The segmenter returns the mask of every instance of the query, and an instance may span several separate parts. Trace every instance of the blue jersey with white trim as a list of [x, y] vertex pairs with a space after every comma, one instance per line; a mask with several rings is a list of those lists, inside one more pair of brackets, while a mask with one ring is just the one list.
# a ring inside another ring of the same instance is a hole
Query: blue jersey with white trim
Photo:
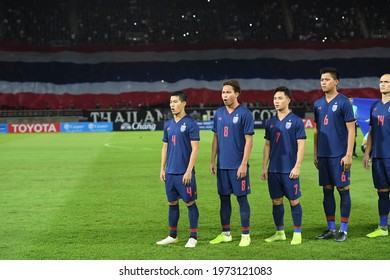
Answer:
[[339, 93], [328, 103], [326, 100], [325, 96], [315, 101], [314, 106], [314, 120], [316, 124], [318, 133], [317, 142], [317, 157], [336, 157], [345, 155], [348, 147], [348, 131], [346, 123], [353, 122], [355, 121], [352, 106], [347, 97]]
[[265, 130], [265, 139], [270, 141], [270, 157], [268, 169], [268, 172], [281, 173], [290, 173], [296, 163], [297, 158], [298, 146], [297, 140], [302, 139], [306, 139], [306, 137], [303, 120], [292, 112], [291, 112], [282, 120], [275, 116], [267, 120]]
[[225, 106], [217, 109], [214, 118], [214, 122], [212, 131], [218, 135], [218, 151], [217, 155], [218, 159], [217, 167], [220, 169], [238, 169], [242, 161], [244, 153], [244, 149], [246, 142], [245, 135], [254, 135], [254, 119], [252, 113], [245, 107], [240, 105], [229, 114]]
[[389, 147], [390, 135], [390, 102], [383, 104], [381, 100], [373, 103], [370, 109], [370, 125], [372, 129], [372, 135], [371, 133], [372, 141], [372, 151], [371, 158], [390, 158], [390, 151]]
[[168, 143], [166, 168], [165, 172], [168, 174], [184, 174], [188, 166], [192, 150], [191, 141], [200, 141], [200, 133], [198, 125], [196, 121], [187, 115], [180, 120], [176, 123], [174, 119], [167, 120], [164, 125], [164, 132], [162, 141]]

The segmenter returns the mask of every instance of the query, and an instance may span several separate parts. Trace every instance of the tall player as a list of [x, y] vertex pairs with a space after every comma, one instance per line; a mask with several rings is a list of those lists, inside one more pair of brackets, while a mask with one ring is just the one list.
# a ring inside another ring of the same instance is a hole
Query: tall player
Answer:
[[301, 229], [302, 219], [302, 208], [298, 198], [301, 196], [301, 191], [299, 178], [300, 174], [300, 169], [304, 155], [306, 136], [302, 119], [290, 111], [289, 106], [292, 96], [291, 91], [286, 87], [282, 86], [275, 89], [274, 94], [274, 106], [277, 111], [277, 115], [269, 119], [266, 124], [265, 131], [265, 142], [263, 152], [263, 161], [262, 180], [268, 180], [268, 187], [273, 206], [272, 211], [274, 221], [276, 228], [276, 234], [264, 240], [267, 242], [272, 242], [286, 239], [284, 228], [284, 208], [283, 199], [284, 195], [288, 199], [290, 203], [294, 229], [293, 238], [291, 242], [292, 245], [297, 245], [302, 243]]
[[199, 212], [195, 201], [197, 198], [197, 192], [195, 176], [195, 164], [198, 156], [200, 136], [199, 129], [196, 121], [186, 114], [185, 109], [187, 98], [186, 94], [180, 91], [172, 93], [170, 99], [170, 107], [173, 117], [164, 123], [163, 145], [161, 155], [161, 163], [160, 178], [165, 184], [166, 192], [169, 208], [168, 214], [169, 236], [164, 239], [157, 242], [158, 245], [164, 245], [178, 242], [177, 229], [180, 214], [179, 203], [180, 198], [185, 202], [188, 209], [188, 215], [190, 227], [190, 238], [184, 247], [191, 248], [196, 247], [197, 243], [197, 239]]
[[388, 142], [390, 139], [390, 74], [383, 74], [380, 79], [380, 84], [381, 100], [378, 101], [372, 104], [370, 111], [370, 128], [367, 140], [364, 158], [363, 159], [363, 167], [369, 169], [370, 155], [372, 159], [372, 172], [373, 182], [378, 194], [379, 225], [377, 229], [366, 236], [372, 238], [384, 236], [388, 236], [388, 218], [390, 207], [389, 193], [390, 183], [390, 150], [388, 146]]
[[[220, 200], [220, 216], [222, 231], [216, 238], [210, 241], [210, 244], [216, 244], [233, 241], [230, 232], [230, 220], [232, 211], [231, 200], [231, 194], [235, 195], [239, 205], [242, 230], [241, 240], [239, 244], [242, 247], [249, 246], [251, 242], [250, 235], [250, 206], [247, 197], [250, 192], [249, 167], [248, 163], [253, 143], [254, 125], [254, 120], [251, 112], [237, 101], [241, 91], [240, 83], [235, 80], [228, 80], [223, 83], [222, 93], [221, 96], [225, 106], [218, 108], [215, 114], [213, 128], [214, 136], [212, 144], [212, 153], [211, 158], [210, 171], [213, 175], [217, 175], [217, 187]], [[217, 158], [217, 167], [216, 164], [216, 156]]]
[[[314, 120], [316, 124], [314, 131], [314, 165], [319, 171], [319, 185], [323, 187], [323, 206], [327, 221], [328, 229], [316, 237], [318, 239], [327, 239], [334, 238], [335, 241], [340, 242], [347, 240], [347, 232], [351, 207], [350, 186], [350, 170], [352, 163], [352, 158], [355, 135], [355, 119], [353, 113], [352, 106], [347, 97], [338, 92], [336, 88], [339, 82], [339, 72], [334, 68], [329, 67], [321, 69], [321, 86], [325, 95], [314, 102]], [[340, 204], [341, 224], [338, 232], [336, 235], [336, 224], [335, 220], [336, 204], [334, 194], [335, 186], [340, 196]]]

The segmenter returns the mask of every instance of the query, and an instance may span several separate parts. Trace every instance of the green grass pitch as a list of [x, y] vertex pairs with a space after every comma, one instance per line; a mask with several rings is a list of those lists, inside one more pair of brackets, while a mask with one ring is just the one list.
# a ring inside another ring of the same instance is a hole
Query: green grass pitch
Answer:
[[[250, 164], [252, 194], [248, 197], [251, 207], [251, 229], [252, 245], [244, 248], [239, 248], [240, 230], [238, 204], [233, 196], [232, 232], [233, 242], [217, 245], [209, 245], [208, 241], [220, 233], [219, 210], [219, 201], [216, 189], [216, 178], [209, 173], [212, 131], [201, 131], [200, 153], [197, 162], [198, 206], [200, 212], [198, 246], [193, 249], [183, 248], [189, 236], [187, 210], [184, 203], [180, 203], [181, 216], [178, 228], [179, 243], [167, 246], [158, 246], [154, 242], [167, 236], [167, 205], [164, 186], [159, 179], [159, 175], [162, 131], [145, 132], [80, 133], [58, 134], [9, 134], [0, 136], [0, 260], [219, 260], [225, 259], [240, 260], [341, 260], [387, 260], [389, 237], [370, 239], [364, 236], [376, 228], [378, 223], [377, 204], [377, 195], [372, 185], [371, 172], [362, 168], [360, 146], [362, 137], [361, 132], [357, 139], [359, 158], [353, 160], [351, 184], [352, 207], [347, 242], [340, 243], [329, 240], [314, 240], [315, 236], [327, 228], [322, 206], [322, 189], [318, 186], [317, 171], [313, 164], [313, 130], [308, 129], [307, 147], [301, 173], [303, 220], [302, 230], [303, 242], [300, 246], [290, 246], [293, 229], [290, 208], [286, 200], [285, 226], [287, 241], [268, 244], [263, 241], [275, 232], [266, 182], [260, 181], [264, 130], [256, 130]], [[339, 197], [336, 192], [337, 208], [337, 224], [339, 224]]]

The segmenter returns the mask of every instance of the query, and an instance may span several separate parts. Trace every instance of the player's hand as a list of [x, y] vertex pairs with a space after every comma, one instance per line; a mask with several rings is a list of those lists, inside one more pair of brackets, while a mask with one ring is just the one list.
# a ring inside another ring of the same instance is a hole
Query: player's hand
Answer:
[[296, 167], [294, 167], [291, 171], [289, 177], [291, 179], [295, 179], [299, 178], [300, 172], [300, 168]]
[[160, 180], [163, 182], [167, 181], [166, 180], [166, 175], [165, 170], [161, 170], [160, 173]]
[[268, 173], [267, 168], [265, 168], [262, 170], [261, 179], [262, 180], [264, 181], [268, 179]]
[[344, 166], [344, 171], [349, 171], [352, 165], [352, 157], [351, 155], [347, 155], [343, 157], [340, 162], [341, 163], [339, 164]]
[[183, 176], [182, 181], [184, 185], [189, 185], [191, 183], [192, 177], [192, 172], [190, 171], [186, 171]]
[[368, 170], [370, 168], [369, 159], [370, 161], [369, 155], [364, 155], [362, 162], [363, 167]]
[[318, 169], [318, 158], [316, 157], [314, 157], [314, 164], [317, 169]]
[[211, 163], [210, 166], [210, 170], [211, 174], [215, 176], [216, 174], [216, 164], [215, 163]]
[[241, 179], [245, 177], [246, 177], [247, 171], [247, 165], [240, 165], [240, 166], [237, 171], [237, 179]]

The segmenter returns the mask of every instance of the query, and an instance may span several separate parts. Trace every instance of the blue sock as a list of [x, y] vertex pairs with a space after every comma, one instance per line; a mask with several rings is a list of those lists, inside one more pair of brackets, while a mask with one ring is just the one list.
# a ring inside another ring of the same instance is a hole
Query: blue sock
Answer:
[[390, 208], [389, 192], [378, 192], [378, 210], [380, 218], [380, 226], [383, 227], [387, 227], [388, 225], [388, 216]]
[[230, 231], [230, 221], [232, 210], [230, 195], [220, 195], [220, 203], [221, 201], [220, 208], [220, 216], [222, 227], [222, 231]]
[[198, 226], [199, 214], [198, 208], [195, 202], [192, 205], [187, 207], [188, 209], [188, 215], [190, 227], [190, 237], [192, 237], [196, 239], [198, 230]]
[[323, 205], [328, 225], [328, 229], [332, 230], [336, 230], [335, 218], [336, 204], [334, 195], [334, 191], [333, 189], [331, 190], [323, 188], [323, 192], [324, 196]]
[[351, 200], [350, 193], [349, 189], [347, 190], [338, 190], [338, 191], [340, 195], [340, 206], [341, 218], [340, 231], [344, 231], [347, 232], [349, 219], [351, 207]]
[[248, 200], [246, 195], [242, 196], [238, 196], [237, 198], [238, 204], [239, 202], [240, 214], [242, 230], [242, 234], [249, 234], [250, 228], [250, 208]]
[[276, 226], [276, 230], [279, 231], [284, 230], [284, 214], [285, 210], [284, 208], [284, 204], [279, 204], [281, 205], [273, 205], [272, 210], [273, 208], [272, 212], [275, 226]]
[[169, 208], [168, 219], [170, 235], [171, 237], [176, 238], [177, 236], [177, 227], [180, 215], [179, 205], [178, 204], [176, 205], [170, 205]]
[[302, 208], [300, 203], [297, 204], [291, 207], [291, 211], [293, 222], [294, 228], [294, 232], [301, 232], [302, 218]]

